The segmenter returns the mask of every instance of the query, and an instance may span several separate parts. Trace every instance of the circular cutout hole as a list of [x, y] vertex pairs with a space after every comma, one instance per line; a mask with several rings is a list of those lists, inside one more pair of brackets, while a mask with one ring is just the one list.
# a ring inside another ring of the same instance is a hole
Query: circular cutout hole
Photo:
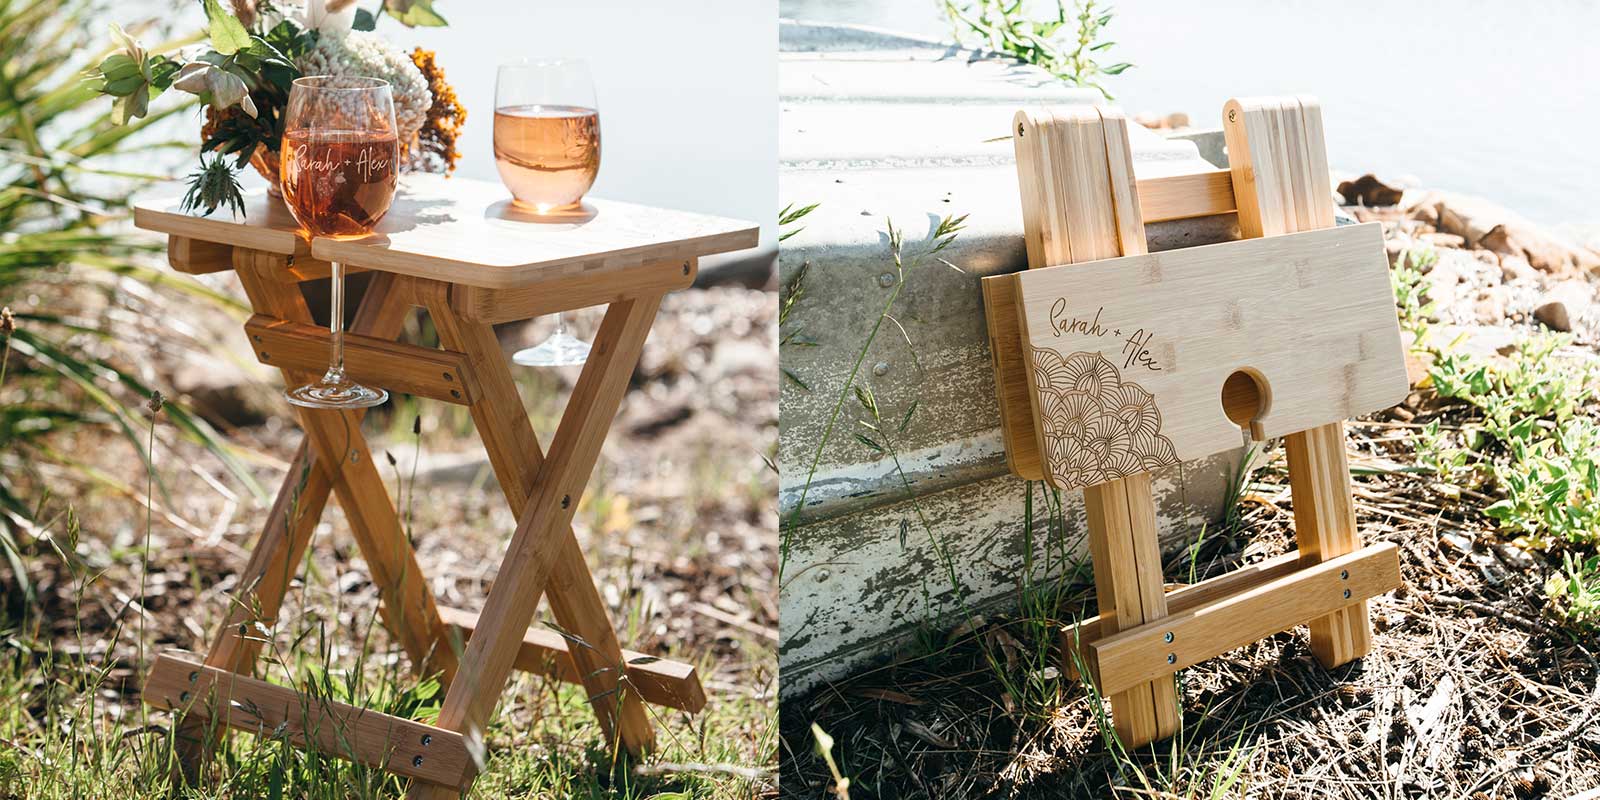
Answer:
[[1230, 374], [1224, 382], [1221, 393], [1221, 400], [1226, 415], [1230, 421], [1247, 431], [1251, 423], [1266, 412], [1270, 396], [1265, 381], [1252, 371], [1241, 369]]

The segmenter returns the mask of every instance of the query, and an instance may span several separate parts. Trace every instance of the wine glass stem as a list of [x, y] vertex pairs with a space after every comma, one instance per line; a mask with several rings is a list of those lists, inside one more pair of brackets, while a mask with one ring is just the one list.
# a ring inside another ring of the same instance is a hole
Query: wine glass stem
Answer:
[[566, 334], [567, 330], [563, 312], [556, 312], [556, 329], [554, 335], [558, 336]]
[[344, 372], [344, 284], [343, 265], [336, 261], [331, 263], [330, 327], [331, 349], [328, 376], [342, 379]]

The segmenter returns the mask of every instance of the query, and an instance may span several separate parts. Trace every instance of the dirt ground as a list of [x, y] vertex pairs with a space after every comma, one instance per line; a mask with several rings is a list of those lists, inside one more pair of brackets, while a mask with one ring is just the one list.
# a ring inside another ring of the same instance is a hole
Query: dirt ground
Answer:
[[[984, 638], [1017, 641], [1030, 626], [1013, 619], [990, 620], [949, 641], [937, 655], [917, 655], [819, 690], [783, 707], [783, 786], [796, 797], [822, 797], [832, 781], [822, 760], [812, 755], [810, 723], [815, 722], [834, 737], [855, 797], [994, 797], [1209, 796], [1218, 783], [1232, 786], [1223, 796], [1301, 797], [1569, 797], [1600, 785], [1600, 675], [1594, 651], [1541, 620], [1543, 569], [1446, 498], [1431, 497], [1406, 477], [1357, 477], [1358, 522], [1368, 542], [1391, 541], [1400, 546], [1404, 587], [1371, 602], [1374, 635], [1371, 655], [1330, 671], [1314, 661], [1302, 626], [1185, 670], [1180, 677], [1185, 727], [1179, 738], [1121, 757], [1108, 747], [1083, 686], [1063, 681], [1058, 700], [1043, 709], [1020, 709], [985, 661]], [[1292, 550], [1292, 513], [1281, 449], [1273, 449], [1243, 499], [1245, 510], [1236, 533], [1210, 539], [1199, 551], [1195, 578], [1203, 579]], [[1351, 424], [1352, 435], [1376, 459], [1392, 430], [1384, 419]], [[1168, 581], [1189, 581], [1190, 552], [1168, 554]], [[1092, 613], [1091, 587], [1081, 586], [1062, 620]]]

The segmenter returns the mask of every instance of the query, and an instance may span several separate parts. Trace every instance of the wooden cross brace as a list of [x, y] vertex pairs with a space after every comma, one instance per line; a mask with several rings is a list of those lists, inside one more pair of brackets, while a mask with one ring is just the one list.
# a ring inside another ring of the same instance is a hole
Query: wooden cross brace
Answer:
[[[1101, 109], [1019, 111], [1013, 128], [1030, 268], [1055, 267], [983, 279], [983, 289], [1008, 461], [1013, 473], [1063, 489], [1083, 488], [1099, 615], [1063, 632], [1062, 649], [1068, 675], [1083, 663], [1111, 703], [1116, 733], [1130, 748], [1171, 735], [1182, 725], [1174, 672], [1282, 630], [1309, 623], [1312, 650], [1327, 668], [1359, 658], [1371, 649], [1367, 599], [1400, 585], [1398, 555], [1392, 543], [1362, 547], [1355, 523], [1342, 420], [1397, 403], [1408, 389], [1381, 234], [1375, 225], [1335, 228], [1319, 105], [1308, 97], [1229, 101], [1223, 110], [1231, 169], [1170, 178], [1135, 180], [1125, 121], [1119, 112]], [[1168, 593], [1164, 587], [1150, 472], [1239, 446], [1242, 428], [1254, 438], [1285, 438], [1299, 551]], [[1145, 222], [1235, 212], [1244, 241], [1146, 255]]]
[[[584, 685], [606, 739], [637, 755], [652, 747], [654, 733], [640, 700], [696, 713], [707, 701], [694, 667], [621, 649], [570, 524], [664, 294], [693, 282], [695, 261], [644, 264], [602, 282], [580, 275], [535, 291], [489, 290], [407, 275], [375, 271], [345, 343], [347, 373], [364, 384], [468, 406], [507, 502], [521, 514], [482, 615], [437, 606], [363, 435], [360, 411], [298, 409], [305, 434], [215, 641], [202, 661], [170, 654], [159, 657], [146, 683], [145, 702], [182, 713], [178, 734], [185, 772], [195, 778], [225, 727], [269, 733], [281, 725], [293, 742], [413, 778], [411, 798], [454, 797], [465, 790], [482, 768], [482, 736], [514, 668]], [[383, 622], [403, 645], [417, 673], [437, 673], [448, 688], [438, 722], [426, 725], [298, 692], [249, 677], [331, 492], [338, 499], [381, 594]], [[255, 311], [245, 328], [259, 361], [281, 369], [289, 385], [313, 379], [327, 364], [328, 331], [313, 323], [298, 283], [324, 273], [313, 260], [285, 254], [202, 243], [174, 235], [169, 258], [187, 272], [235, 270]], [[539, 447], [491, 323], [609, 302], [603, 322], [547, 454]], [[437, 350], [394, 341], [413, 306], [426, 309], [441, 340]], [[542, 595], [567, 636], [529, 628]]]

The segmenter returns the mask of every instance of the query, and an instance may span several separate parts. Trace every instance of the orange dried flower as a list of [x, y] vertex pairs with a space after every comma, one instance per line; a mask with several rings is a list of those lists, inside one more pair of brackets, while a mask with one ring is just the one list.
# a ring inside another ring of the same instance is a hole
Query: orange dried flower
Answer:
[[452, 173], [460, 156], [455, 146], [466, 120], [466, 110], [460, 103], [454, 90], [446, 81], [443, 71], [436, 63], [435, 53], [418, 47], [411, 54], [413, 62], [427, 81], [433, 98], [433, 103], [418, 134], [416, 151], [410, 155], [413, 169], [447, 174]]

